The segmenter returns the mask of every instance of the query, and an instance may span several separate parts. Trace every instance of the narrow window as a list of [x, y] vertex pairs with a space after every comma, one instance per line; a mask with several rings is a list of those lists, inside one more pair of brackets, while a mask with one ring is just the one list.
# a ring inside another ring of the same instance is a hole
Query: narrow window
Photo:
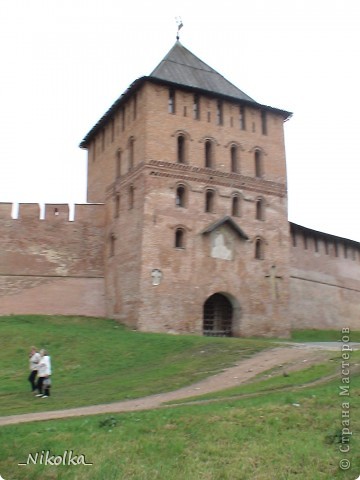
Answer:
[[121, 175], [121, 160], [122, 154], [121, 150], [117, 150], [116, 155], [116, 178], [119, 178]]
[[259, 220], [264, 220], [265, 218], [264, 206], [264, 202], [262, 199], [258, 199], [256, 202], [256, 219]]
[[129, 157], [128, 167], [128, 171], [130, 171], [133, 169], [134, 165], [134, 142], [135, 144], [134, 138], [131, 137], [129, 140], [129, 149], [128, 153]]
[[291, 231], [292, 245], [294, 247], [298, 246], [297, 245], [296, 233], [293, 231]]
[[134, 188], [132, 184], [129, 188], [129, 209], [133, 209], [134, 207]]
[[217, 125], [223, 125], [223, 103], [221, 101], [217, 101]]
[[338, 257], [339, 255], [338, 243], [335, 240], [334, 243], [334, 251], [335, 257]]
[[232, 216], [240, 216], [241, 212], [240, 211], [240, 199], [236, 194], [232, 199]]
[[263, 175], [262, 154], [260, 150], [255, 150], [254, 156], [255, 166], [255, 176], [259, 178], [261, 178]]
[[115, 218], [118, 218], [120, 213], [120, 196], [118, 193], [115, 198]]
[[183, 207], [187, 206], [186, 205], [186, 190], [184, 186], [179, 186], [176, 191], [176, 206]]
[[262, 260], [264, 259], [264, 245], [262, 240], [258, 238], [255, 242], [255, 259]]
[[205, 167], [208, 168], [213, 168], [213, 146], [211, 141], [209, 140], [208, 139], [205, 143]]
[[184, 236], [185, 238], [184, 230], [181, 228], [177, 228], [175, 232], [175, 248], [183, 248], [185, 247]]
[[193, 100], [193, 118], [197, 120], [201, 119], [200, 118], [200, 100], [199, 95], [194, 95]]
[[213, 191], [211, 190], [207, 190], [205, 196], [205, 212], [209, 213], [213, 213], [214, 212], [214, 208], [215, 196]]
[[185, 163], [185, 138], [183, 135], [179, 135], [177, 138], [177, 162], [180, 163]]
[[169, 90], [168, 107], [168, 112], [172, 114], [175, 114], [175, 91], [172, 89]]
[[211, 113], [209, 110], [207, 113], [207, 120], [209, 124], [211, 121]]
[[242, 130], [246, 130], [246, 122], [245, 111], [245, 107], [242, 105], [240, 105], [239, 108], [239, 119], [240, 129]]
[[236, 173], [240, 172], [239, 171], [238, 160], [238, 148], [236, 145], [232, 145], [230, 150], [231, 162], [231, 172]]
[[265, 111], [261, 111], [261, 125], [262, 133], [263, 135], [267, 135], [267, 112]]
[[115, 255], [115, 248], [116, 238], [114, 234], [112, 234], [110, 235], [110, 239], [109, 256], [111, 257]]
[[343, 245], [344, 258], [348, 258], [348, 248], [346, 244]]

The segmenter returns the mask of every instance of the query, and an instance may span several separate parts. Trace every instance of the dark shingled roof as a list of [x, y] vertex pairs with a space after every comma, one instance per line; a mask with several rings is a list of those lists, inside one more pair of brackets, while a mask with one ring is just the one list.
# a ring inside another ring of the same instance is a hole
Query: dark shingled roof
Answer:
[[227, 224], [231, 228], [242, 238], [246, 240], [249, 238], [238, 225], [230, 216], [226, 216], [218, 220], [210, 225], [200, 233], [205, 234], [210, 233], [215, 230], [219, 227], [225, 224]]
[[212, 93], [216, 93], [238, 99], [256, 103], [253, 99], [239, 89], [188, 50], [177, 40], [172, 48], [150, 75], [152, 77], [188, 87], [198, 88]]
[[227, 80], [221, 75], [198, 58], [187, 49], [178, 41], [177, 41], [165, 57], [149, 76], [144, 76], [135, 80], [125, 92], [120, 96], [87, 134], [80, 144], [80, 148], [86, 148], [91, 140], [111, 118], [116, 112], [118, 108], [146, 82], [165, 84], [206, 95], [213, 95], [250, 105], [279, 114], [286, 120], [291, 117], [291, 113], [287, 111], [260, 104], [239, 89]]

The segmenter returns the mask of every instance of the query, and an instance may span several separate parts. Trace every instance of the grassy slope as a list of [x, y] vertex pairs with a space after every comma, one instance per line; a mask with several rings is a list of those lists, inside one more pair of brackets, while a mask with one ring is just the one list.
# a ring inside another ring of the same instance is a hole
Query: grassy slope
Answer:
[[[197, 336], [172, 336], [164, 334], [151, 334], [130, 331], [111, 320], [68, 317], [15, 316], [0, 318], [0, 336], [4, 347], [0, 351], [0, 363], [2, 367], [0, 371], [0, 416], [18, 413], [53, 409], [68, 408], [77, 406], [112, 402], [172, 390], [197, 381], [237, 362], [245, 356], [249, 356], [264, 348], [271, 346], [267, 341], [218, 338], [209, 338]], [[33, 345], [48, 348], [52, 359], [53, 373], [52, 398], [44, 400], [33, 398], [27, 381], [28, 371], [28, 349]]]
[[[338, 395], [339, 381], [334, 381], [324, 385], [305, 389], [295, 392], [277, 392], [262, 396], [240, 400], [226, 400], [212, 404], [171, 408], [150, 411], [53, 421], [3, 427], [0, 431], [1, 450], [0, 455], [1, 472], [5, 478], [47, 479], [106, 480], [111, 479], [160, 480], [225, 480], [313, 480], [356, 479], [360, 471], [360, 461], [357, 453], [360, 447], [359, 437], [354, 434], [350, 442], [350, 452], [345, 455], [340, 452], [336, 437], [341, 427], [342, 398]], [[72, 449], [76, 455], [84, 454], [87, 462], [92, 462], [93, 466], [56, 466], [33, 465], [18, 467], [17, 463], [26, 461], [28, 454], [50, 449], [53, 454], [62, 455], [65, 450]], [[360, 419], [355, 413], [360, 405], [360, 399], [355, 390], [359, 391], [360, 383], [358, 376], [352, 379], [353, 392], [348, 400], [351, 405], [351, 427], [353, 432], [360, 432]], [[342, 471], [339, 467], [339, 461], [343, 458], [349, 459], [352, 465], [348, 471]]]
[[[360, 405], [360, 377], [352, 371], [350, 397], [339, 397], [340, 373], [338, 356], [334, 356], [333, 362], [290, 374], [290, 378], [274, 375], [266, 379], [259, 377], [251, 384], [241, 387], [239, 391], [222, 392], [225, 397], [211, 404], [172, 407], [152, 411], [90, 417], [7, 426], [0, 429], [0, 473], [4, 478], [98, 480], [150, 479], [197, 480], [285, 480], [356, 479], [360, 472], [359, 443], [360, 419], [356, 413]], [[73, 378], [77, 379], [82, 401], [93, 403], [99, 386], [111, 390], [111, 397], [120, 395], [123, 389], [113, 392], [119, 377], [130, 385], [127, 395], [137, 393], [142, 376], [149, 391], [153, 388], [153, 378], [160, 389], [170, 389], [232, 363], [242, 354], [249, 355], [256, 349], [269, 344], [235, 339], [208, 339], [200, 337], [179, 337], [151, 335], [128, 332], [109, 320], [20, 317], [0, 320], [1, 336], [9, 341], [0, 353], [3, 369], [0, 380], [6, 391], [0, 398], [3, 406], [10, 397], [17, 409], [39, 404], [25, 392], [24, 368], [28, 345], [35, 342], [49, 347], [53, 356], [56, 382], [65, 387], [60, 390], [55, 385], [53, 401], [64, 392], [63, 401], [70, 396], [72, 406], [77, 397], [71, 385]], [[47, 450], [60, 456], [68, 449], [78, 455], [83, 454], [94, 466], [48, 466], [40, 465], [18, 466], [29, 454]], [[342, 404], [345, 400], [350, 403], [351, 429], [354, 433], [350, 440], [350, 453], [341, 454], [337, 440], [341, 425]], [[300, 389], [295, 386], [334, 372], [339, 372], [338, 378], [321, 385], [313, 385]], [[339, 470], [339, 460], [347, 457], [352, 464], [348, 471]], [[225, 398], [236, 393], [252, 393], [252, 398], [233, 399]], [[359, 353], [352, 353], [351, 364], [359, 362]], [[91, 379], [88, 368], [94, 363]], [[93, 363], [93, 355], [101, 360]], [[94, 397], [85, 398], [93, 390]], [[288, 390], [273, 390], [284, 387]]]

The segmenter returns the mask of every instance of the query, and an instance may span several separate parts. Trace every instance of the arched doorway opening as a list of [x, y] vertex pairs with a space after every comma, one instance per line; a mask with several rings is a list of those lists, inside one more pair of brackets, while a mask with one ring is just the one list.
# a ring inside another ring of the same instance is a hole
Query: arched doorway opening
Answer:
[[203, 334], [207, 336], [227, 336], [229, 337], [233, 335], [233, 321], [234, 311], [233, 306], [229, 299], [224, 295], [220, 293], [215, 293], [206, 300], [203, 307]]

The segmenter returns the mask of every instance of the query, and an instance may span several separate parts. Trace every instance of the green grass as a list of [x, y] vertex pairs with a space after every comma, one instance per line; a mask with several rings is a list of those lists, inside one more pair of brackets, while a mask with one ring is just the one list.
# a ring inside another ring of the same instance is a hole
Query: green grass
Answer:
[[323, 330], [307, 329], [305, 330], [293, 330], [291, 334], [291, 341], [298, 342], [323, 342], [327, 341], [334, 342], [341, 341], [343, 335], [349, 336], [351, 342], [360, 342], [360, 331], [352, 331], [348, 334], [342, 334], [340, 330]]
[[[43, 422], [2, 427], [0, 431], [1, 450], [0, 455], [1, 473], [6, 480], [16, 478], [30, 480], [40, 479], [101, 480], [183, 480], [187, 479], [194, 480], [354, 480], [360, 473], [359, 442], [360, 420], [356, 413], [360, 406], [359, 388], [360, 380], [356, 375], [351, 381], [350, 411], [352, 435], [350, 442], [350, 452], [343, 454], [339, 451], [338, 435], [341, 428], [341, 417], [343, 397], [339, 396], [339, 380], [333, 381], [321, 386], [314, 386], [295, 392], [274, 392], [264, 396], [192, 406], [186, 406], [148, 411]], [[77, 455], [83, 454], [91, 466], [51, 466], [39, 465], [17, 466], [19, 462], [25, 462], [29, 454], [49, 450], [58, 456], [71, 449]], [[347, 471], [342, 471], [338, 464], [343, 457], [351, 461], [351, 468]]]
[[[276, 390], [283, 390], [303, 388], [305, 386], [309, 386], [313, 383], [324, 381], [329, 381], [331, 378], [340, 376], [342, 359], [338, 354], [334, 354], [326, 363], [320, 363], [307, 367], [304, 363], [304, 368], [300, 370], [288, 373], [288, 377], [283, 375], [283, 371], [287, 370], [285, 365], [283, 369], [275, 368], [261, 373], [242, 385], [202, 395], [187, 398], [180, 403], [201, 402], [205, 400], [228, 399], [241, 396], [247, 396], [255, 394], [266, 394], [271, 393]], [[352, 372], [357, 376], [359, 372], [360, 358], [360, 351], [352, 351], [350, 360], [352, 367]], [[168, 404], [175, 404], [180, 402], [173, 401]]]
[[[170, 406], [148, 411], [85, 417], [6, 426], [0, 427], [0, 474], [4, 479], [115, 480], [269, 480], [354, 480], [360, 473], [359, 447], [360, 418], [356, 413], [360, 406], [360, 377], [352, 368], [350, 397], [339, 396], [341, 358], [335, 353], [330, 362], [302, 369], [285, 378], [279, 369], [273, 369], [258, 376], [250, 383], [208, 396], [216, 401], [193, 405]], [[68, 317], [13, 316], [0, 318], [0, 336], [3, 346], [0, 352], [2, 370], [0, 374], [0, 407], [2, 415], [115, 401], [174, 389], [201, 379], [273, 345], [269, 340], [212, 338], [150, 334], [130, 331], [110, 320]], [[31, 397], [27, 382], [27, 349], [34, 344], [48, 348], [52, 356], [54, 371], [53, 396], [45, 402]], [[74, 455], [83, 455], [93, 466], [18, 465], [32, 455], [43, 452], [61, 456], [70, 449]], [[346, 455], [338, 450], [343, 402], [349, 402], [351, 427], [350, 450]], [[316, 341], [333, 340], [320, 332], [305, 331], [295, 341]], [[342, 458], [351, 460], [351, 468], [345, 472], [338, 467]], [[360, 361], [360, 352], [351, 352], [351, 365]], [[335, 380], [323, 380], [336, 373]], [[309, 383], [320, 379], [324, 381], [320, 384]]]
[[[248, 357], [261, 350], [273, 346], [269, 342], [257, 340], [218, 338], [184, 335], [151, 334], [132, 331], [111, 320], [76, 317], [31, 316], [0, 317], [0, 336], [3, 347], [0, 351], [0, 362], [2, 367], [0, 371], [0, 416], [21, 413], [113, 402], [173, 390], [200, 380], [238, 362], [241, 358]], [[28, 380], [28, 350], [33, 343], [39, 348], [44, 347], [48, 349], [52, 358], [53, 376], [52, 396], [46, 402], [31, 395]]]

